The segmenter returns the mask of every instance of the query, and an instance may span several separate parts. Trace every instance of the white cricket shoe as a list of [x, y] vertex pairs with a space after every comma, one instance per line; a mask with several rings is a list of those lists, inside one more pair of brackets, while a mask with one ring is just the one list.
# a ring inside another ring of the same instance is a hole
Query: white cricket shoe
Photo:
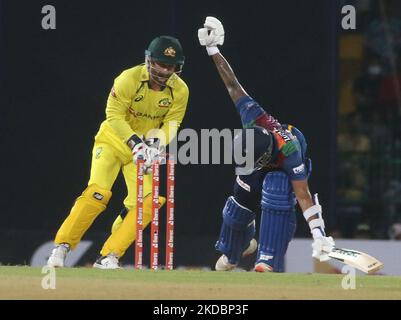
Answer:
[[114, 254], [110, 254], [106, 256], [101, 256], [101, 257], [97, 259], [93, 266], [94, 268], [105, 269], [120, 269], [121, 267], [120, 268], [118, 257]]
[[228, 259], [226, 255], [222, 255], [217, 261], [215, 266], [215, 270], [218, 271], [228, 271], [232, 270], [237, 266], [236, 264], [232, 264], [228, 262]]
[[70, 246], [67, 244], [62, 243], [58, 245], [53, 249], [51, 254], [49, 258], [48, 257], [47, 265], [50, 267], [64, 267], [65, 260], [67, 255], [70, 250]]
[[[229, 263], [228, 260], [227, 256], [223, 255], [217, 260], [215, 267], [216, 272], [217, 271], [229, 271], [234, 269], [234, 268], [238, 265]], [[248, 256], [252, 254], [256, 251], [257, 247], [257, 241], [254, 239], [252, 239], [247, 249], [243, 252], [242, 257], [244, 257]]]

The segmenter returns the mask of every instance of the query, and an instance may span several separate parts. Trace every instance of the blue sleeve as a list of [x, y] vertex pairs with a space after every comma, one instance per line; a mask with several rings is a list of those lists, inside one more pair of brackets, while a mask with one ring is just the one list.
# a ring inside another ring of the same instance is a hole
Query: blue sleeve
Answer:
[[256, 120], [265, 114], [265, 112], [263, 108], [254, 100], [250, 97], [248, 96], [244, 96], [237, 101], [235, 105], [237, 110], [240, 115], [242, 124], [244, 128], [249, 128], [253, 127], [256, 123]]
[[251, 128], [254, 126], [259, 126], [269, 130], [273, 130], [276, 128], [281, 127], [281, 124], [273, 116], [269, 114], [254, 100], [250, 96], [245, 96], [241, 98], [236, 102], [236, 108], [240, 115], [242, 124], [244, 128]]
[[305, 165], [305, 160], [302, 154], [301, 150], [298, 151], [291, 154], [286, 158], [284, 160], [282, 164], [282, 167], [285, 172], [289, 175], [290, 180], [304, 180], [308, 178], [308, 171], [306, 166]]
[[296, 136], [301, 147], [303, 159], [305, 158], [307, 149], [307, 143], [305, 138], [301, 131], [295, 127], [292, 126], [291, 131], [292, 134]]

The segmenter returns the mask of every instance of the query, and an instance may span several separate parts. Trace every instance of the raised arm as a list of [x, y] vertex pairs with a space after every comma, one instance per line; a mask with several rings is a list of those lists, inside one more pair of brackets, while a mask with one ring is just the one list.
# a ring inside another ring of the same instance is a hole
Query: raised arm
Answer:
[[204, 24], [204, 28], [198, 29], [198, 37], [201, 45], [206, 47], [209, 56], [211, 56], [224, 83], [228, 91], [233, 102], [236, 104], [239, 99], [248, 95], [242, 87], [236, 77], [229, 63], [220, 52], [217, 46], [219, 45], [223, 45], [224, 41], [224, 29], [222, 23], [217, 19], [213, 17], [207, 17]]
[[228, 62], [220, 52], [218, 52], [214, 54], [213, 53], [212, 58], [221, 77], [224, 83], [233, 102], [235, 103], [241, 98], [248, 95], [239, 82], [234, 73], [231, 67]]
[[[227, 89], [229, 94], [237, 109], [241, 117], [241, 119], [244, 128], [251, 128], [256, 125], [271, 130], [281, 127], [279, 121], [269, 114], [255, 101], [251, 98], [249, 96], [240, 84], [228, 62], [220, 52], [212, 54], [212, 58], [221, 77]], [[239, 102], [242, 97], [248, 97], [248, 99], [243, 99]]]
[[221, 22], [217, 19], [213, 17], [207, 17], [204, 25], [205, 27], [198, 30], [198, 36], [201, 45], [206, 47], [208, 55], [211, 56], [221, 77], [236, 108], [240, 115], [242, 123], [244, 128], [251, 128], [256, 125], [271, 130], [281, 127], [281, 125], [278, 120], [268, 113], [255, 101], [250, 97], [241, 85], [235, 75], [233, 70], [228, 62], [218, 49], [217, 45], [222, 45], [224, 42], [224, 30]]

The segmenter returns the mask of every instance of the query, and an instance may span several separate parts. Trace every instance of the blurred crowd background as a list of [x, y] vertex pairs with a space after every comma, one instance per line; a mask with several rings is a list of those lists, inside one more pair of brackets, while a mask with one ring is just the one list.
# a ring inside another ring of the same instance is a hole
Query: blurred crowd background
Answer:
[[344, 5], [351, 4], [355, 6], [357, 14], [357, 28], [354, 32], [343, 31], [340, 37], [339, 111], [337, 133], [337, 168], [336, 227], [333, 231], [337, 237], [354, 238], [401, 239], [401, 129], [400, 125], [401, 101], [401, 1], [393, 0], [358, 0], [356, 1], [343, 1]]

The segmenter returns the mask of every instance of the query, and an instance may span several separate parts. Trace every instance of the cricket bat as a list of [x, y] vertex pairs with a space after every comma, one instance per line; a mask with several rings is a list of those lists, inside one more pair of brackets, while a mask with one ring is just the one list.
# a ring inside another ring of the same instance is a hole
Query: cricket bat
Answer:
[[343, 263], [351, 266], [368, 274], [372, 274], [381, 269], [384, 265], [380, 261], [373, 257], [365, 253], [358, 251], [349, 249], [341, 248], [336, 248], [336, 246], [330, 254], [329, 252], [329, 257]]
[[[371, 256], [365, 253], [358, 251], [349, 249], [341, 248], [337, 248], [335, 247], [332, 252], [328, 254], [329, 257], [336, 260], [353, 267], [364, 272], [368, 274], [374, 273], [384, 267], [383, 263]], [[318, 194], [314, 194], [314, 200], [315, 204], [319, 204]]]

